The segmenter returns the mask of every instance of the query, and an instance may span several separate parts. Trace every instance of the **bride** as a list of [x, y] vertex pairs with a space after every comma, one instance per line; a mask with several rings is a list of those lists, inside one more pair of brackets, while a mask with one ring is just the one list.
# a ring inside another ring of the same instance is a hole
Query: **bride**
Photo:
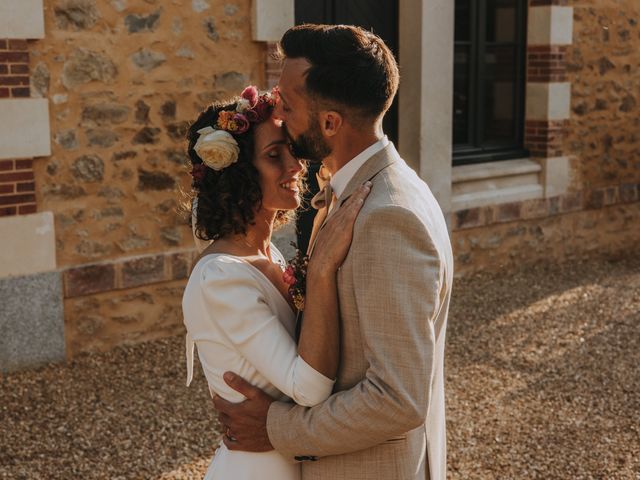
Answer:
[[[254, 87], [246, 87], [238, 100], [211, 106], [201, 113], [188, 132], [188, 152], [192, 165], [194, 204], [193, 228], [198, 239], [209, 242], [196, 262], [183, 296], [184, 321], [187, 329], [188, 386], [193, 376], [193, 355], [195, 346], [212, 395], [218, 395], [229, 401], [240, 402], [245, 398], [225, 384], [223, 373], [231, 370], [278, 399], [288, 398], [301, 405], [312, 406], [323, 401], [331, 394], [339, 360], [339, 333], [336, 273], [348, 251], [354, 221], [370, 188], [366, 184], [332, 215], [316, 237], [313, 256], [308, 263], [306, 281], [308, 294], [304, 300], [304, 321], [297, 346], [294, 339], [296, 310], [283, 275], [285, 259], [271, 242], [272, 232], [300, 205], [302, 162], [291, 156], [282, 126], [271, 116], [276, 97], [269, 93], [260, 95]], [[231, 451], [221, 444], [208, 469], [205, 480], [272, 478], [282, 480], [299, 480], [300, 465], [291, 463], [274, 450], [260, 453]], [[224, 433], [232, 439], [233, 431]]]

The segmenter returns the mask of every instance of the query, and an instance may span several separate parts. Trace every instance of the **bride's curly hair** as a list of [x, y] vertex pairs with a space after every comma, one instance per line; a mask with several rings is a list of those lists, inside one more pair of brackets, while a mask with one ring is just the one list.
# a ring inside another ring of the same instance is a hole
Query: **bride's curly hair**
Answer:
[[[197, 198], [194, 232], [202, 240], [216, 240], [226, 235], [246, 233], [247, 226], [254, 223], [255, 213], [261, 206], [263, 196], [260, 186], [260, 175], [253, 162], [255, 151], [255, 124], [251, 124], [251, 128], [243, 134], [233, 135], [239, 146], [238, 161], [219, 171], [204, 167], [204, 173], [201, 178], [194, 178], [193, 183], [192, 205]], [[194, 147], [199, 137], [198, 130], [216, 124], [220, 113], [224, 111], [236, 111], [237, 100], [224, 103], [215, 103], [206, 108], [189, 128], [187, 134], [188, 145], [187, 152], [193, 167], [202, 164], [202, 160], [195, 151]], [[294, 217], [294, 211], [279, 211], [276, 217], [276, 227], [283, 225]]]

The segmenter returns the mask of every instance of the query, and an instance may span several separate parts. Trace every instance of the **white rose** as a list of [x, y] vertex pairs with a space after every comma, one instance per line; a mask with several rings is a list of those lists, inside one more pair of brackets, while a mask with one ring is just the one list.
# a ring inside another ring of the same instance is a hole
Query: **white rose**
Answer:
[[229, 132], [222, 130], [216, 130], [209, 126], [197, 131], [200, 135], [194, 147], [194, 149], [205, 165], [217, 171], [224, 169], [238, 160], [239, 150], [240, 150], [237, 142]]

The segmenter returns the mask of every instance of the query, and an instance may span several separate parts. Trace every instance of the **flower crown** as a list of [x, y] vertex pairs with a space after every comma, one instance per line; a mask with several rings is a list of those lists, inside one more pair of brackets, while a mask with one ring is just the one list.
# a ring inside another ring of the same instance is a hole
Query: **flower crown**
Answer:
[[261, 123], [270, 117], [276, 102], [276, 94], [275, 90], [260, 95], [256, 86], [248, 86], [242, 91], [235, 110], [225, 110], [220, 112], [215, 126], [207, 126], [198, 130], [199, 137], [194, 146], [194, 150], [204, 163], [194, 165], [191, 174], [197, 181], [201, 181], [206, 174], [206, 167], [219, 171], [238, 161], [240, 147], [233, 135], [240, 135], [245, 133], [250, 129], [251, 125]]

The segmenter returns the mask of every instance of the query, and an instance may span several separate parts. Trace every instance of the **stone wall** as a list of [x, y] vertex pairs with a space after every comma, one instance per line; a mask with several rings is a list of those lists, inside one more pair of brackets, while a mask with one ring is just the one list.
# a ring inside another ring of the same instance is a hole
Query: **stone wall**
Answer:
[[84, 350], [107, 349], [128, 339], [138, 341], [174, 332], [181, 327], [179, 290], [185, 276], [149, 279], [144, 268], [128, 271], [130, 284], [120, 283], [108, 290], [80, 292], [67, 283], [75, 271], [98, 265], [121, 272], [120, 266], [145, 257], [192, 249], [193, 242], [180, 207], [191, 180], [186, 167], [184, 134], [188, 125], [208, 103], [238, 94], [250, 82], [264, 88], [264, 64], [266, 44], [251, 41], [250, 0], [205, 0], [141, 1], [45, 0], [45, 39], [30, 43], [32, 96], [49, 98], [51, 110], [52, 157], [34, 162], [39, 210], [54, 212], [58, 267], [63, 270], [65, 282], [65, 331], [68, 356]]
[[566, 132], [564, 149], [573, 156], [576, 176], [583, 188], [590, 188], [640, 182], [640, 65], [640, 3], [636, 0], [577, 0], [573, 2], [574, 8], [574, 41], [567, 51], [568, 77], [572, 84], [572, 117]]

